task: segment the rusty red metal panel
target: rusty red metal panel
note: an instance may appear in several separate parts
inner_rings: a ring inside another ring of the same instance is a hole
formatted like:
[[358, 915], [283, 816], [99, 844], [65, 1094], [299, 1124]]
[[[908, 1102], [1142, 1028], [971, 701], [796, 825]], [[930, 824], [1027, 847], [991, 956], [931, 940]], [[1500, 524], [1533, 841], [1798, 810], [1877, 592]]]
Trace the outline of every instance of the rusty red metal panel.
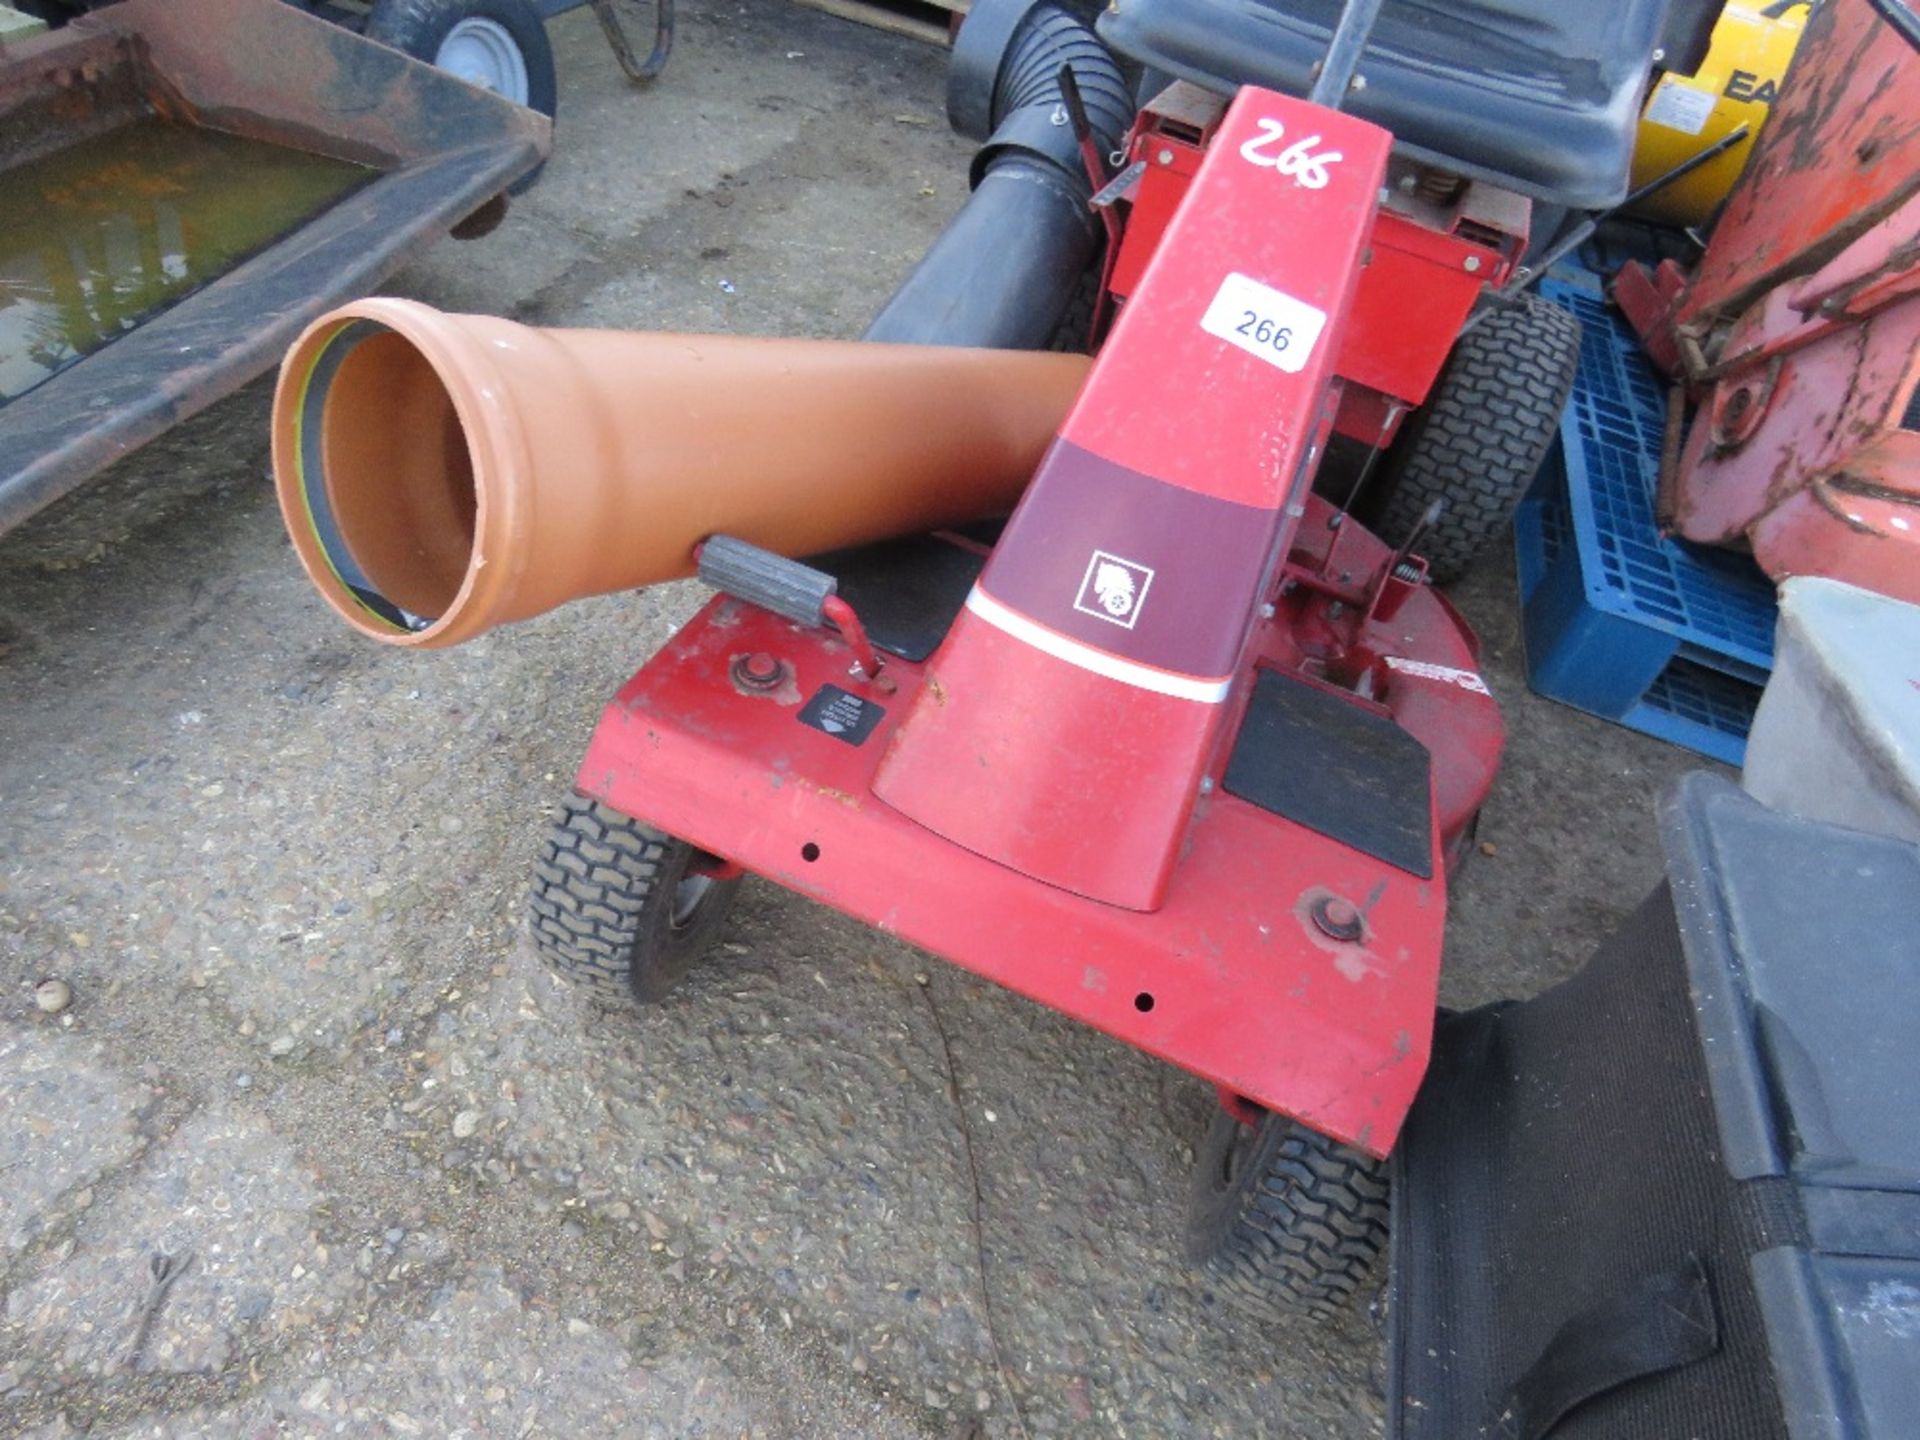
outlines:
[[1815, 9], [1775, 105], [1693, 282], [1679, 318], [1684, 325], [1738, 315], [1774, 284], [1821, 266], [1920, 190], [1920, 54], [1874, 13], [1867, 0], [1831, 0]]
[[1920, 604], [1920, 496], [1911, 483], [1920, 473], [1920, 434], [1900, 432], [1881, 435], [1851, 456], [1848, 467], [1813, 479], [1750, 524], [1748, 535], [1761, 568], [1782, 579], [1797, 575], [1823, 575], [1914, 604]]
[[1803, 574], [1826, 575], [1901, 598], [1920, 600], [1920, 383], [1920, 195], [1816, 272], [1770, 291], [1732, 327], [1700, 393], [1700, 405], [1678, 473], [1673, 521], [1681, 535], [1706, 543], [1750, 545], [1763, 568], [1777, 578]]
[[550, 126], [545, 117], [452, 82], [419, 62], [289, 6], [262, 0], [120, 0], [77, 19], [67, 29], [103, 29], [124, 37], [141, 52], [151, 104], [172, 118], [387, 168], [463, 146], [518, 139], [543, 156], [550, 147]]
[[[1920, 293], [1881, 308], [1865, 321], [1824, 328], [1814, 340], [1734, 372], [1710, 389], [1684, 455], [1676, 528], [1687, 538], [1708, 543], [1750, 545], [1763, 568], [1778, 579], [1797, 574], [1825, 575], [1920, 603], [1920, 435], [1911, 427], [1920, 380]], [[1798, 320], [1783, 292], [1775, 294], [1766, 309]]]
[[1686, 275], [1673, 260], [1664, 260], [1651, 270], [1639, 261], [1630, 262], [1615, 275], [1610, 290], [1611, 297], [1640, 338], [1654, 366], [1670, 379], [1681, 374], [1682, 360], [1673, 326], [1673, 314], [1686, 286]]

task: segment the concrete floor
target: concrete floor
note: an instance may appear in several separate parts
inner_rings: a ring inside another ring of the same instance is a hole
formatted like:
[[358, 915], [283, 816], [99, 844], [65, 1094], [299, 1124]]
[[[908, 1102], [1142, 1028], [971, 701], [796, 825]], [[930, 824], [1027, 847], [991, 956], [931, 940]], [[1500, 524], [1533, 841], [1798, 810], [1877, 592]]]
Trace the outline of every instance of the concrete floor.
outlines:
[[[786, 893], [751, 882], [724, 951], [668, 1005], [638, 1021], [599, 1013], [543, 972], [517, 928], [525, 875], [549, 804], [566, 786], [602, 700], [699, 600], [691, 586], [584, 603], [447, 654], [394, 654], [356, 639], [314, 598], [291, 556], [266, 484], [265, 386], [252, 386], [0, 542], [0, 1425], [3, 1435], [1368, 1436], [1380, 1433], [1379, 1342], [1364, 1315], [1264, 1332], [1212, 1307], [1175, 1257], [1188, 1162], [1210, 1101], [1202, 1084]], [[693, 0], [667, 78], [645, 93], [627, 88], [585, 10], [554, 22], [564, 95], [558, 154], [494, 237], [437, 248], [391, 287], [434, 303], [541, 323], [853, 336], [962, 199], [967, 148], [943, 126], [943, 52], [782, 4]], [[1651, 799], [1692, 757], [1537, 699], [1524, 686], [1508, 558], [1496, 557], [1461, 589], [1513, 732], [1505, 770], [1453, 910], [1448, 1002], [1530, 992], [1567, 973], [1656, 880]], [[50, 974], [71, 982], [74, 1005], [57, 1019], [35, 1012], [33, 983]], [[984, 1245], [976, 1246], [965, 1132], [977, 1159]], [[187, 1261], [170, 1285], [150, 1272], [157, 1251]]]

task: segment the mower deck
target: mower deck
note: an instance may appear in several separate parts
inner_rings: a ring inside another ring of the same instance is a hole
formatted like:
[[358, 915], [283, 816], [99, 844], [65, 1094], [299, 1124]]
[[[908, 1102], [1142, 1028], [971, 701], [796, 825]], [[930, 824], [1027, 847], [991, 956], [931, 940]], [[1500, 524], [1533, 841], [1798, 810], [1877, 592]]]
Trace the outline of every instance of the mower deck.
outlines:
[[[1501, 727], [1456, 620], [1430, 588], [1406, 586], [1392, 619], [1367, 622], [1355, 663], [1380, 680], [1377, 704], [1314, 679], [1294, 640], [1343, 608], [1332, 596], [1295, 588], [1256, 635], [1251, 663], [1262, 683], [1239, 685], [1230, 749], [1215, 760], [1163, 907], [1146, 913], [1086, 899], [969, 852], [878, 801], [869, 788], [896, 726], [929, 679], [924, 663], [890, 655], [877, 683], [851, 674], [846, 643], [727, 596], [716, 597], [626, 685], [604, 713], [576, 782], [583, 792], [734, 864], [912, 942], [1247, 1098], [1376, 1155], [1388, 1152], [1425, 1069], [1436, 999], [1448, 846], [1461, 838], [1491, 778]], [[954, 785], [992, 784], [992, 776], [953, 776]], [[1382, 780], [1380, 745], [1399, 753]], [[1417, 844], [1406, 847], [1410, 804]]]

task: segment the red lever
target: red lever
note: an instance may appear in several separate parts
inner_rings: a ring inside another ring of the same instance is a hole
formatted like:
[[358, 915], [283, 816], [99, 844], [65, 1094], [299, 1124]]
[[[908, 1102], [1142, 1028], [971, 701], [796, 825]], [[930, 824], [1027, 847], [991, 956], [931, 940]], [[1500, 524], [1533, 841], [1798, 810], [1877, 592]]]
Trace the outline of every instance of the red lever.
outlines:
[[821, 604], [821, 612], [839, 631], [854, 654], [856, 671], [869, 680], [878, 677], [881, 663], [857, 615], [849, 604], [837, 595], [831, 595]]

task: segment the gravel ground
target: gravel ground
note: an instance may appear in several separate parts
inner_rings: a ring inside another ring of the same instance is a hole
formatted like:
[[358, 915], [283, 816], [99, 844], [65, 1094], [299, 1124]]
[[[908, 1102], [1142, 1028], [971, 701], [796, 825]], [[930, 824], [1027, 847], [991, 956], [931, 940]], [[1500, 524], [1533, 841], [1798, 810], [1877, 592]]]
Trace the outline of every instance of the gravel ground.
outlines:
[[[602, 700], [700, 599], [689, 586], [587, 602], [447, 654], [396, 654], [356, 640], [314, 599], [291, 557], [266, 485], [265, 386], [252, 386], [0, 542], [0, 1435], [1371, 1436], [1380, 1433], [1379, 1342], [1365, 1315], [1265, 1332], [1217, 1311], [1175, 1258], [1188, 1162], [1211, 1100], [1200, 1083], [775, 888], [750, 882], [722, 951], [667, 1005], [641, 1019], [605, 1014], [545, 974], [519, 934], [522, 887], [548, 805], [566, 786]], [[665, 81], [629, 91], [584, 10], [553, 22], [564, 82], [560, 153], [493, 238], [439, 247], [392, 286], [433, 303], [548, 323], [852, 336], [962, 199], [967, 148], [941, 122], [943, 53], [785, 5], [694, 1]], [[1571, 969], [1656, 880], [1650, 799], [1691, 758], [1527, 694], [1507, 563], [1497, 558], [1461, 589], [1513, 732], [1506, 768], [1453, 911], [1448, 1001], [1532, 992]], [[50, 975], [72, 986], [63, 1012], [38, 1009], [33, 987]]]

